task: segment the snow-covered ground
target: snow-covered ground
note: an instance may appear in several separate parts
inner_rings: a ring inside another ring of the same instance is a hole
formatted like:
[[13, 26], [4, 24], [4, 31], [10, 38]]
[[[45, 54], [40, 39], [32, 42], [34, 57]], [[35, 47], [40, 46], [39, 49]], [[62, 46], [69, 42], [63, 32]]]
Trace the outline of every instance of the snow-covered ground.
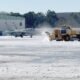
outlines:
[[33, 36], [33, 38], [27, 37], [22, 38], [8, 37], [0, 37], [0, 80], [80, 80], [80, 42], [76, 41], [70, 42], [59, 41], [61, 42], [54, 41], [50, 42], [47, 37], [43, 35], [44, 36]]

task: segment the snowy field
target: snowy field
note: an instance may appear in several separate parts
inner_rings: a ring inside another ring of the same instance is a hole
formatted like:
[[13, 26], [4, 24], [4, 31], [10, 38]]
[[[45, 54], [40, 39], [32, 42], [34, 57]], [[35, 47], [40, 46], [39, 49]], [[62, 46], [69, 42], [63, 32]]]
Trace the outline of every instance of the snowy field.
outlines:
[[33, 36], [33, 38], [26, 37], [22, 38], [6, 37], [0, 37], [0, 80], [80, 80], [80, 42], [76, 41], [70, 42], [66, 42], [62, 41], [58, 42], [55, 41], [49, 42], [47, 37], [43, 36]]

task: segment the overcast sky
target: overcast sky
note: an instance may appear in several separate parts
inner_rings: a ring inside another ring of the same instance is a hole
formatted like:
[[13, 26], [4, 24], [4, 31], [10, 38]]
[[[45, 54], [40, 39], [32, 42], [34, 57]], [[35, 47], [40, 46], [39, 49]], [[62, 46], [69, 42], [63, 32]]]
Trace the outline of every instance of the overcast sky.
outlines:
[[56, 12], [80, 12], [80, 0], [0, 0], [0, 11], [13, 12], [19, 12], [23, 14], [24, 13], [31, 11], [38, 12], [42, 12], [46, 13], [46, 12], [48, 9], [53, 10]]

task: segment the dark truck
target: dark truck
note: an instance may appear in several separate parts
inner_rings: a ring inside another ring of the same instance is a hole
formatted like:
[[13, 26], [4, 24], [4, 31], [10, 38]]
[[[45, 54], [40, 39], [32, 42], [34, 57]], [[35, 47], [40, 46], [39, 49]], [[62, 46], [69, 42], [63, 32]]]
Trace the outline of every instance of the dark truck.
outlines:
[[32, 39], [33, 34], [34, 36], [35, 30], [31, 28], [29, 28], [24, 30], [19, 30], [11, 31], [8, 33], [12, 36], [18, 37], [22, 37], [23, 39], [23, 36], [30, 36]]

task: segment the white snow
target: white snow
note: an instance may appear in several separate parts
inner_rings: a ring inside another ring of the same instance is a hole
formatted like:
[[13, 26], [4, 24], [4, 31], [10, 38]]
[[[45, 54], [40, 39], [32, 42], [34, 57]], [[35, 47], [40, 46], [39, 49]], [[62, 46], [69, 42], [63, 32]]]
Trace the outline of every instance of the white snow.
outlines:
[[22, 38], [18, 37], [18, 38], [7, 36], [9, 37], [0, 37], [0, 80], [80, 80], [80, 42], [76, 41], [72, 41], [67, 42], [61, 41], [60, 42], [54, 41], [50, 42], [45, 34], [43, 32], [43, 36], [33, 36], [33, 38], [27, 37]]

